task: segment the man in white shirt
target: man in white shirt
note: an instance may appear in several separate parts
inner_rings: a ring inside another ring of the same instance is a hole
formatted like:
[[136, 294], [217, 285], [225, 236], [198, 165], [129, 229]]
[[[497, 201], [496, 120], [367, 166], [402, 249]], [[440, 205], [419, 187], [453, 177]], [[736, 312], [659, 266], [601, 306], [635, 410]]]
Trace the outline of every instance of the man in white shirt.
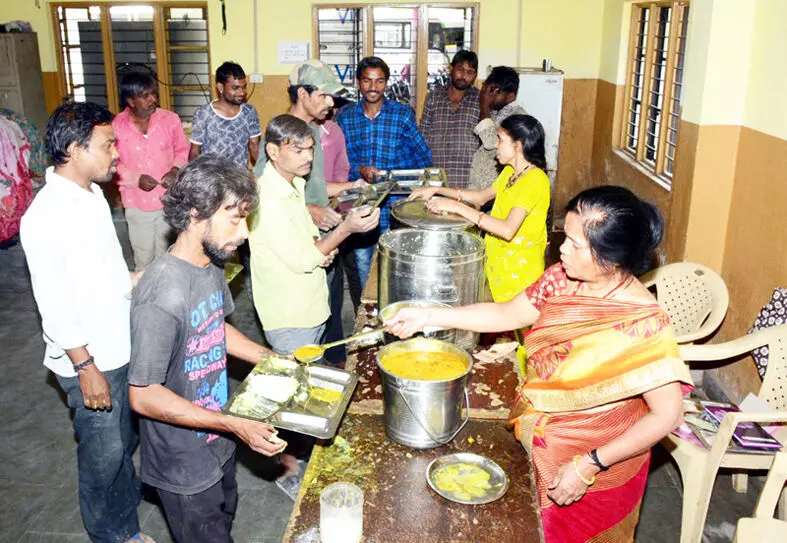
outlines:
[[34, 293], [41, 317], [46, 347], [44, 365], [54, 372], [74, 414], [73, 423], [78, 446], [79, 500], [83, 522], [91, 540], [96, 542], [153, 541], [139, 531], [137, 508], [140, 498], [140, 486], [130, 456], [139, 439], [132, 428], [128, 392], [127, 369], [130, 356], [130, 296], [136, 276], [128, 271], [104, 194], [97, 184], [110, 181], [115, 173], [118, 157], [110, 112], [99, 105], [86, 102], [65, 104], [56, 109], [48, 122], [45, 145], [55, 165], [46, 171], [46, 184], [22, 218], [20, 235], [30, 271]]

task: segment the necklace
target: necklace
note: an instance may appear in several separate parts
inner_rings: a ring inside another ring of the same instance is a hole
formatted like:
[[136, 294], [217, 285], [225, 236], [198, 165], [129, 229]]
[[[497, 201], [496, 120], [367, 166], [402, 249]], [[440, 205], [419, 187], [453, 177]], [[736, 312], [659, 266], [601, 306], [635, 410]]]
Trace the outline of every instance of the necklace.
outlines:
[[[616, 292], [620, 290], [624, 290], [632, 283], [634, 279], [634, 275], [627, 275], [615, 286], [600, 298], [609, 298]], [[593, 292], [597, 292], [602, 291], [608, 287], [609, 283], [602, 288], [599, 288], [594, 290], [587, 287], [587, 283], [583, 283], [577, 288], [577, 292], [584, 286], [584, 290], [588, 292], [588, 295]]]
[[528, 164], [525, 168], [523, 168], [521, 172], [517, 173], [515, 172], [509, 179], [506, 188], [509, 188], [515, 184], [524, 174], [530, 170], [533, 166], [532, 164]]

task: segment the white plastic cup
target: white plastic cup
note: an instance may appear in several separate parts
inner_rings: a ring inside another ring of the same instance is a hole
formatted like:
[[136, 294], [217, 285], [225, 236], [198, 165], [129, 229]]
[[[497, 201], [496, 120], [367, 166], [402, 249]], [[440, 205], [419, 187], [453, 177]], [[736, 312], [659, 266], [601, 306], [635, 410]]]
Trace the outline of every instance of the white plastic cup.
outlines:
[[354, 484], [341, 482], [332, 484], [324, 488], [320, 495], [320, 539], [322, 543], [357, 543], [362, 537], [364, 495], [362, 490]]

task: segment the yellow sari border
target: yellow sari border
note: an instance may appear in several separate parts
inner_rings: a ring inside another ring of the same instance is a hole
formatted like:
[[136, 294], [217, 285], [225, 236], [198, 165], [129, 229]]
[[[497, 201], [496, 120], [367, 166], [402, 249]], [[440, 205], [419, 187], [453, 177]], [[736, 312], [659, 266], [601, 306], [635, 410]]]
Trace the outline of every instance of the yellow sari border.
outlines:
[[[681, 358], [665, 358], [632, 370], [608, 380], [574, 390], [556, 389], [537, 386], [541, 383], [537, 381], [523, 387], [522, 393], [535, 410], [547, 413], [584, 410], [605, 404], [630, 398], [672, 382], [678, 381], [691, 384], [692, 382], [689, 370]], [[548, 386], [549, 382], [542, 382]]]

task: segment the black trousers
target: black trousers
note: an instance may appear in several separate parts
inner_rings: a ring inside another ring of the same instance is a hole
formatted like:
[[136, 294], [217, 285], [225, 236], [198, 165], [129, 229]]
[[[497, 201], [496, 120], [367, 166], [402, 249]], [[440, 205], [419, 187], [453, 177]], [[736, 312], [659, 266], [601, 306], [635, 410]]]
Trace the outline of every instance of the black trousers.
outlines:
[[[342, 311], [344, 292], [344, 281], [343, 272], [342, 257], [341, 252], [336, 257], [334, 261], [326, 271], [326, 276], [328, 285], [330, 314], [326, 326], [324, 341], [329, 342], [337, 341], [344, 338], [342, 323]], [[336, 365], [344, 362], [346, 358], [346, 352], [344, 344], [327, 350], [324, 355], [326, 363]]]
[[230, 534], [238, 500], [238, 493], [235, 468], [235, 459], [234, 454], [225, 464], [223, 468], [224, 473], [222, 479], [206, 490], [192, 495], [175, 494], [161, 489], [157, 489], [170, 528], [177, 543], [232, 543], [232, 538]]

